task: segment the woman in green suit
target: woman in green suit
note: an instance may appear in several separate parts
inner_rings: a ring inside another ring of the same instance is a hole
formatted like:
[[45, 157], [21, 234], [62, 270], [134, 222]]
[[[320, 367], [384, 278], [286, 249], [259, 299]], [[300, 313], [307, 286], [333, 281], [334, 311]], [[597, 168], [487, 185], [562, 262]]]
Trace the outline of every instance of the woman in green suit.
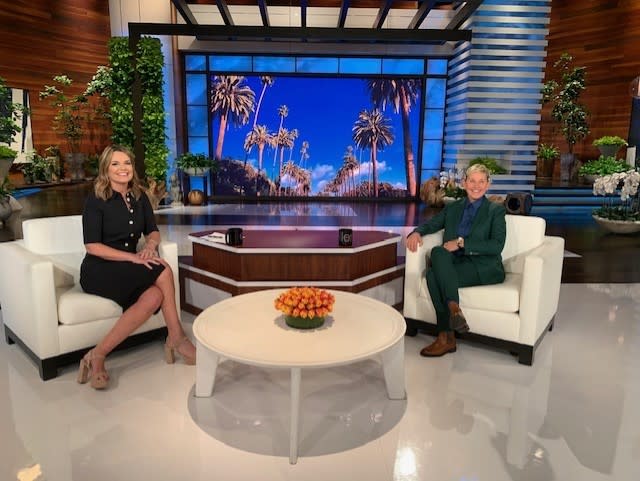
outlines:
[[426, 272], [427, 285], [436, 312], [438, 336], [434, 342], [421, 350], [421, 356], [434, 357], [457, 351], [454, 331], [467, 332], [469, 327], [459, 305], [458, 288], [463, 287], [501, 283], [505, 277], [501, 256], [506, 234], [505, 209], [503, 205], [489, 201], [485, 195], [490, 183], [490, 173], [484, 165], [476, 164], [467, 169], [464, 182], [467, 197], [449, 204], [440, 212], [431, 219], [418, 227], [407, 237], [406, 244], [409, 250], [415, 252], [418, 246], [422, 244], [422, 236], [444, 229], [443, 245], [433, 248], [430, 254], [430, 266]]

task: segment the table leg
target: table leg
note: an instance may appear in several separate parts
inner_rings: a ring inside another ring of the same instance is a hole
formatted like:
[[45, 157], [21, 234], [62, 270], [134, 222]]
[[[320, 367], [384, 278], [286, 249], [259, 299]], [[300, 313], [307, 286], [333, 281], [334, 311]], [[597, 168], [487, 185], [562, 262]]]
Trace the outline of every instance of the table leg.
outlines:
[[196, 371], [196, 380], [195, 397], [210, 397], [213, 393], [215, 379], [217, 367], [219, 360], [219, 356], [202, 345], [197, 340], [196, 345], [197, 350]]
[[387, 391], [389, 399], [406, 399], [405, 385], [404, 362], [404, 339], [402, 338], [393, 346], [382, 353], [382, 357], [383, 369]]
[[289, 458], [290, 464], [296, 464], [298, 457], [298, 439], [299, 419], [300, 397], [301, 368], [291, 368], [291, 405], [290, 428], [290, 454]]

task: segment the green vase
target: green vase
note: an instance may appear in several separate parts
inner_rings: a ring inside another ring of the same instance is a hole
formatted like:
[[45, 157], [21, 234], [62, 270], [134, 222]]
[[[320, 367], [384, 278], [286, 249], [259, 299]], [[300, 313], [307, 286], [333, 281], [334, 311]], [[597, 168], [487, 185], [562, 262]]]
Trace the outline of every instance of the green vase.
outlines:
[[295, 316], [285, 315], [285, 321], [288, 326], [298, 329], [311, 329], [319, 327], [324, 324], [324, 317], [304, 318]]

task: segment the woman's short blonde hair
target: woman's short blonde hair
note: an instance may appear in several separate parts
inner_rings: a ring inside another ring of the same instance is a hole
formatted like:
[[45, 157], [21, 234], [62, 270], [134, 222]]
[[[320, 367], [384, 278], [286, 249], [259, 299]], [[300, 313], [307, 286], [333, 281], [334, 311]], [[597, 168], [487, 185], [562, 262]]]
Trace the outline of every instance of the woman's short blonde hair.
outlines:
[[490, 172], [488, 168], [483, 164], [475, 164], [468, 167], [465, 172], [465, 179], [469, 177], [472, 174], [477, 172], [481, 173], [485, 175], [487, 179], [487, 181], [490, 181]]
[[112, 157], [115, 152], [123, 152], [128, 156], [131, 161], [133, 168], [133, 175], [132, 179], [129, 183], [129, 189], [133, 194], [136, 199], [140, 198], [142, 191], [139, 178], [135, 168], [135, 157], [132, 151], [127, 147], [115, 144], [106, 147], [100, 156], [98, 167], [98, 174], [94, 182], [94, 190], [96, 197], [106, 200], [112, 197], [113, 193], [108, 175], [108, 171]]

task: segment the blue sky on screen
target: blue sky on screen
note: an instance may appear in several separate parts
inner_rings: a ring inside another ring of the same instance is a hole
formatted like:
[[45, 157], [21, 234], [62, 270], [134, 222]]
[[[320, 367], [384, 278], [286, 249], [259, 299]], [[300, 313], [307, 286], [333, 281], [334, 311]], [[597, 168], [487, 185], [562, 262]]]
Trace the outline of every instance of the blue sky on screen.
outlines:
[[[298, 129], [299, 135], [291, 152], [287, 149], [284, 156], [284, 163], [290, 159], [300, 166], [301, 158], [300, 150], [303, 140], [309, 143], [308, 158], [303, 166], [312, 171], [312, 194], [317, 193], [327, 181], [333, 177], [342, 164], [348, 145], [355, 147], [352, 129], [360, 111], [364, 109], [372, 110], [372, 105], [366, 85], [366, 79], [358, 78], [314, 77], [296, 77], [274, 76], [275, 82], [266, 90], [258, 117], [258, 124], [267, 126], [270, 132], [276, 134], [280, 124], [278, 109], [282, 104], [288, 107], [288, 116], [284, 119], [283, 128]], [[401, 116], [393, 112], [392, 106], [388, 105], [384, 114], [388, 117], [395, 136], [393, 144], [378, 152], [378, 181], [388, 182], [398, 188], [406, 188]], [[255, 113], [251, 114], [248, 124], [237, 128], [230, 124], [224, 140], [223, 157], [245, 160], [244, 140], [251, 127]], [[410, 120], [414, 156], [418, 158], [418, 137], [420, 130], [420, 98], [411, 109]], [[278, 168], [279, 157], [274, 161], [275, 149], [265, 148], [263, 167], [271, 179]], [[357, 149], [355, 154], [362, 164], [357, 178], [366, 180], [370, 166], [370, 151]], [[246, 76], [246, 83], [256, 93], [256, 105], [263, 87], [258, 76]], [[216, 141], [220, 122], [216, 119], [212, 124], [211, 138]], [[257, 150], [255, 147], [246, 160], [257, 167]]]

